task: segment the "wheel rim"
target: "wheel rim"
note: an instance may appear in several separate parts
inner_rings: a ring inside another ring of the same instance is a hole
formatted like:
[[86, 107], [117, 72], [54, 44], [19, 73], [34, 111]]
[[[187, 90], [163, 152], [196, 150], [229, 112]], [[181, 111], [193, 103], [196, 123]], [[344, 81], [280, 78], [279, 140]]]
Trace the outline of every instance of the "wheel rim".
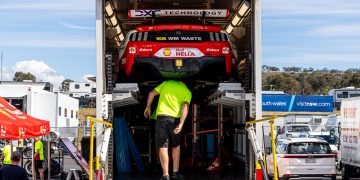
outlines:
[[25, 170], [26, 170], [28, 174], [32, 174], [32, 165], [29, 161], [29, 163], [26, 163], [25, 166]]

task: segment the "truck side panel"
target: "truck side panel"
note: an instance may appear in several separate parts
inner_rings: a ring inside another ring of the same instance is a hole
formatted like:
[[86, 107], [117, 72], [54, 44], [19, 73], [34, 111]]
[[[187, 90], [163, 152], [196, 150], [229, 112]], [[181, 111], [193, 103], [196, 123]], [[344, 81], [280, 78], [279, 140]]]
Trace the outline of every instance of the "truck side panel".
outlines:
[[352, 98], [348, 99], [343, 99], [341, 106], [341, 135], [340, 140], [341, 144], [340, 148], [341, 152], [341, 161], [343, 164], [355, 166], [360, 167], [360, 138], [359, 140], [360, 132], [360, 98]]

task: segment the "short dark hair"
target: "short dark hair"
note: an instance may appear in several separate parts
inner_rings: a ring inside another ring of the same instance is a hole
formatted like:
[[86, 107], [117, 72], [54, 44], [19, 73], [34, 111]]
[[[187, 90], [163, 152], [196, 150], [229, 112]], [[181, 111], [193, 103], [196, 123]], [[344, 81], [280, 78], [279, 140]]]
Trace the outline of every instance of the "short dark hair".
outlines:
[[6, 143], [10, 143], [11, 141], [8, 139], [5, 140]]
[[19, 162], [21, 158], [22, 154], [18, 151], [16, 151], [12, 153], [11, 160], [14, 161]]

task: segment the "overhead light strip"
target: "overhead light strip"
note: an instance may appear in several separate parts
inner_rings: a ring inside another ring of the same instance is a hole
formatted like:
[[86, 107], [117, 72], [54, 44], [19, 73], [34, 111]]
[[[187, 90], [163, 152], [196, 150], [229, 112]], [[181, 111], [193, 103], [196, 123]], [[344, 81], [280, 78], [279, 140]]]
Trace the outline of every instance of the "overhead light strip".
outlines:
[[115, 13], [114, 8], [111, 2], [109, 1], [107, 1], [105, 7], [105, 9], [108, 21], [107, 19], [107, 22], [112, 24], [109, 26], [111, 26], [116, 29], [116, 33], [117, 33], [116, 37], [114, 37], [117, 42], [118, 46], [124, 39], [124, 35], [123, 31], [120, 26], [120, 24], [117, 18], [116, 11]]
[[234, 28], [239, 26], [250, 12], [251, 10], [250, 3], [247, 1], [245, 1], [239, 5], [238, 10], [234, 14], [229, 24], [226, 26], [225, 31], [229, 34], [231, 34], [233, 32]]

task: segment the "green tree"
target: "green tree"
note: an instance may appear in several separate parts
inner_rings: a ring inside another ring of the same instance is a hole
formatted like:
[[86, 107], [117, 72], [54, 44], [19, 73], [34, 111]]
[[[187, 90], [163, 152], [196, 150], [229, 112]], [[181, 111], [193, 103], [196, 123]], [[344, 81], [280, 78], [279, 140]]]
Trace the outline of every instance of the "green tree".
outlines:
[[20, 72], [16, 72], [13, 78], [13, 81], [20, 82], [24, 81], [25, 80], [30, 80], [34, 82], [36, 82], [36, 77], [32, 74], [30, 72], [26, 73], [19, 71]]
[[69, 79], [65, 79], [61, 84], [61, 91], [66, 92], [70, 91], [69, 90], [69, 85], [71, 82], [75, 82], [73, 80]]
[[354, 73], [350, 81], [348, 86], [360, 87], [360, 72], [355, 72], [357, 73]]
[[275, 73], [268, 76], [267, 77], [265, 81], [266, 83], [268, 83], [263, 86], [270, 85], [272, 85], [274, 90], [283, 91], [284, 91], [290, 94], [301, 94], [302, 92], [300, 85], [300, 84], [293, 76], [293, 75], [286, 73]]

